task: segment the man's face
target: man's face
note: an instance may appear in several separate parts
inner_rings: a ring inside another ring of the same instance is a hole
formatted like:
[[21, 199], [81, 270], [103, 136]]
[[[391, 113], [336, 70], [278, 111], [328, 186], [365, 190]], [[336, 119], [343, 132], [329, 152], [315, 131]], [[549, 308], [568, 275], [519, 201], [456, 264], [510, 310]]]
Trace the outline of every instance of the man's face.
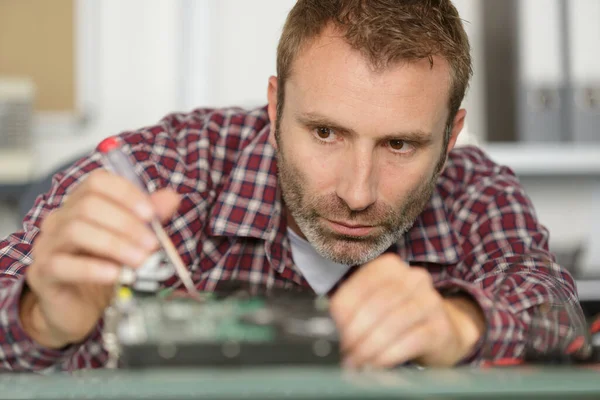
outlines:
[[[298, 55], [293, 66], [293, 72], [286, 84], [284, 109], [280, 121], [276, 120], [277, 78], [271, 78], [269, 90], [269, 114], [277, 129], [270, 141], [278, 148], [278, 163], [280, 184], [291, 228], [304, 236], [322, 256], [336, 262], [349, 265], [363, 264], [379, 256], [408, 230], [430, 199], [446, 155], [444, 137], [449, 111], [450, 66], [443, 59], [435, 57], [433, 69], [428, 60], [393, 66], [382, 72], [375, 72], [363, 57], [329, 30]], [[448, 151], [452, 148], [463, 123], [464, 110], [457, 116]]]

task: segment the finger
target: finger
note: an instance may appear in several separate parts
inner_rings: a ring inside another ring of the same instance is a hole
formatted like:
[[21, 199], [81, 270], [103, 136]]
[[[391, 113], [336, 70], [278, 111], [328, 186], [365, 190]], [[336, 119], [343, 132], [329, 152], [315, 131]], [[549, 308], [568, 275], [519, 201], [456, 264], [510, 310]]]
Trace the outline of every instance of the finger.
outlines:
[[341, 334], [341, 346], [343, 351], [347, 351], [355, 347], [357, 343], [361, 341], [367, 333], [373, 330], [376, 326], [380, 325], [385, 318], [387, 314], [391, 313], [396, 309], [401, 308], [413, 292], [412, 290], [402, 292], [402, 288], [397, 285], [389, 284], [384, 287], [378, 289], [357, 308], [355, 309], [355, 313], [348, 318], [346, 324], [339, 327]]
[[142, 190], [126, 179], [120, 176], [104, 170], [96, 170], [91, 173], [83, 182], [67, 199], [65, 203], [66, 208], [77, 204], [81, 198], [89, 196], [91, 194], [100, 195], [110, 200], [135, 213], [141, 219], [149, 222], [156, 215], [153, 206], [148, 195]]
[[[352, 317], [348, 318], [346, 324], [341, 326], [342, 335], [342, 348], [346, 350], [352, 348], [359, 342], [389, 313], [397, 309], [403, 309], [407, 307], [401, 303], [413, 301], [422, 302], [427, 300], [427, 296], [434, 293], [430, 274], [426, 271], [422, 269], [413, 268], [406, 271], [402, 280], [396, 280], [388, 281], [385, 287], [374, 289], [374, 294], [357, 307]], [[418, 293], [418, 299], [410, 299]], [[437, 293], [435, 293], [434, 298], [438, 298]]]
[[414, 329], [432, 316], [433, 300], [429, 304], [425, 304], [418, 298], [413, 298], [412, 301], [406, 302], [389, 313], [385, 317], [378, 325], [373, 326], [354, 347], [347, 349], [347, 354], [352, 363], [358, 365], [369, 365], [380, 353], [384, 352], [400, 338], [408, 332]]
[[148, 258], [151, 252], [131, 241], [129, 238], [121, 236], [83, 220], [76, 220], [71, 222], [61, 230], [61, 234], [57, 239], [54, 250], [58, 252], [79, 253], [106, 259], [119, 265], [126, 265], [132, 267], [138, 267]]
[[95, 284], [111, 284], [116, 282], [120, 273], [120, 269], [118, 265], [112, 262], [103, 259], [85, 256], [80, 256], [64, 253], [56, 254], [48, 263], [42, 273], [42, 277], [46, 282], [66, 284], [97, 283]]
[[368, 364], [374, 367], [387, 368], [391, 368], [415, 359], [425, 353], [429, 345], [432, 340], [428, 324], [424, 322], [415, 326], [400, 337], [391, 345], [378, 353]]
[[156, 192], [151, 195], [150, 199], [154, 209], [160, 221], [164, 222], [170, 218], [175, 213], [179, 206], [181, 201], [181, 196], [177, 193], [171, 189], [163, 189]]
[[[341, 285], [332, 298], [330, 304], [330, 309], [334, 318], [339, 325], [346, 325], [356, 311], [369, 297], [383, 286], [389, 282], [389, 276], [397, 274], [401, 275], [406, 273], [409, 269], [397, 256], [383, 255], [377, 259], [363, 266], [343, 284]], [[397, 281], [401, 282], [403, 280], [399, 279]]]
[[60, 209], [55, 209], [51, 211], [50, 211], [42, 221], [40, 226], [40, 230], [43, 232], [48, 232], [53, 231], [59, 222], [59, 215], [58, 210]]
[[156, 236], [147, 223], [143, 221], [133, 213], [117, 204], [110, 201], [103, 197], [96, 195], [91, 195], [81, 199], [79, 203], [70, 210], [66, 210], [69, 215], [66, 219], [73, 219], [77, 218], [88, 222], [98, 227], [112, 232], [117, 235], [125, 237], [138, 245], [143, 247], [149, 251], [156, 251], [159, 246]]

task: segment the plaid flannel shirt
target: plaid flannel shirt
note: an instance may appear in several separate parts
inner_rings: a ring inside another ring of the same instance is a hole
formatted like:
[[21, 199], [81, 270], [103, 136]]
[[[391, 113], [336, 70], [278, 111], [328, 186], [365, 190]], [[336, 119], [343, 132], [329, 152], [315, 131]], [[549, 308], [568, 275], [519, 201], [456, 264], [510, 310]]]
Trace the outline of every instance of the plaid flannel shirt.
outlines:
[[[286, 230], [286, 221], [277, 183], [275, 152], [267, 140], [271, 128], [265, 108], [248, 111], [237, 109], [199, 109], [187, 114], [171, 114], [154, 126], [121, 134], [128, 152], [150, 192], [170, 186], [182, 195], [181, 207], [165, 227], [200, 290], [212, 290], [219, 281], [234, 279], [283, 288], [308, 284], [294, 266]], [[411, 228], [393, 248], [406, 261], [429, 269], [438, 290], [445, 292], [460, 291], [473, 297], [482, 308], [487, 322], [486, 338], [469, 361], [476, 361], [484, 358], [523, 357], [538, 305], [562, 299], [579, 311], [573, 279], [555, 261], [548, 249], [548, 233], [539, 223], [529, 200], [511, 170], [495, 164], [477, 147], [462, 147], [452, 151], [429, 204]], [[94, 170], [102, 167], [100, 154], [93, 152], [54, 177], [51, 189], [39, 197], [23, 223], [23, 229], [0, 241], [0, 368], [15, 371], [48, 371], [103, 367], [107, 357], [100, 340], [101, 322], [85, 341], [60, 350], [46, 349], [31, 340], [23, 330], [19, 320], [19, 299], [24, 286], [24, 274], [32, 261], [32, 247], [45, 217]], [[174, 276], [162, 284], [166, 287], [182, 285]]]

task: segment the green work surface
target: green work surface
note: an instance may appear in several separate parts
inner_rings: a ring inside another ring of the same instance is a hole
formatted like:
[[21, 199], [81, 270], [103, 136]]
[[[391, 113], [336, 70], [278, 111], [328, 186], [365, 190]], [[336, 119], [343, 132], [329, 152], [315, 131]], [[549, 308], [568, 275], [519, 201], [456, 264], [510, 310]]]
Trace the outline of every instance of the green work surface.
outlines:
[[555, 368], [528, 368], [489, 370], [461, 369], [447, 370], [418, 370], [410, 369], [385, 372], [349, 372], [331, 368], [279, 368], [273, 369], [174, 370], [122, 371], [84, 371], [71, 376], [63, 375], [41, 376], [9, 374], [0, 376], [0, 398], [21, 399], [279, 399], [509, 399], [600, 399], [600, 370]]

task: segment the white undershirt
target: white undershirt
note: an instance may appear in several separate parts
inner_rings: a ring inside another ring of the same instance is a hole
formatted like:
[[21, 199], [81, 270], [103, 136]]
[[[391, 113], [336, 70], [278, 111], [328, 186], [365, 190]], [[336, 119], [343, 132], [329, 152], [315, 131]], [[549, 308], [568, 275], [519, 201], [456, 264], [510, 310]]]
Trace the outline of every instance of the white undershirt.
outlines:
[[326, 259], [316, 252], [312, 245], [301, 237], [288, 227], [288, 236], [290, 240], [292, 255], [295, 264], [306, 280], [317, 294], [322, 295], [326, 294], [344, 275], [348, 271], [350, 267], [346, 265], [335, 263]]

